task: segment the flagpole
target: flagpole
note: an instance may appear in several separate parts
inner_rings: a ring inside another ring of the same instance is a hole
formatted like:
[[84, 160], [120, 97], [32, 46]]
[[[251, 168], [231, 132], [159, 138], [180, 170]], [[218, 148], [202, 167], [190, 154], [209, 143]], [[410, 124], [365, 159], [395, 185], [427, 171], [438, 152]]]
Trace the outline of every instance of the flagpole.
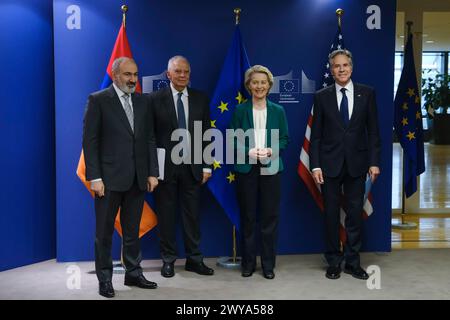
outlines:
[[[392, 223], [392, 229], [409, 230], [415, 229], [417, 228], [417, 224], [413, 222], [405, 222], [405, 214], [406, 216], [405, 210], [406, 196], [404, 188], [405, 184], [405, 175], [404, 156], [405, 158], [403, 147], [402, 150], [402, 154], [401, 152], [402, 158], [401, 164], [402, 168], [402, 185], [401, 189], [402, 193], [401, 212], [401, 222], [399, 223]], [[407, 36], [404, 38], [407, 39], [411, 33], [411, 28], [413, 23], [412, 21], [408, 21], [406, 22], [407, 26]], [[406, 49], [406, 44], [405, 47]]]
[[344, 10], [340, 8], [339, 7], [336, 11], [336, 14], [338, 18], [338, 26], [340, 30], [341, 28], [341, 18], [344, 13]]
[[[232, 233], [233, 245], [233, 254], [231, 258], [227, 257], [220, 257], [217, 262], [217, 265], [228, 269], [239, 269], [241, 265], [241, 258], [237, 256], [237, 246], [236, 227], [237, 226], [233, 225]], [[239, 25], [240, 21], [240, 15], [242, 11], [240, 8], [236, 8], [233, 10], [235, 14], [235, 26]]]
[[[344, 10], [341, 8], [337, 8], [335, 12], [337, 17], [338, 23], [338, 28], [340, 34], [342, 31], [342, 17], [344, 13]], [[342, 240], [340, 238], [339, 244], [340, 242], [340, 252], [343, 252], [344, 250], [344, 244]]]
[[[120, 262], [113, 265], [113, 273], [116, 274], [124, 274], [126, 270], [125, 268], [123, 256], [123, 235], [121, 238], [121, 245]], [[128, 10], [128, 6], [127, 5], [123, 5], [121, 6], [122, 16], [122, 23], [125, 30], [126, 27], [126, 14]]]

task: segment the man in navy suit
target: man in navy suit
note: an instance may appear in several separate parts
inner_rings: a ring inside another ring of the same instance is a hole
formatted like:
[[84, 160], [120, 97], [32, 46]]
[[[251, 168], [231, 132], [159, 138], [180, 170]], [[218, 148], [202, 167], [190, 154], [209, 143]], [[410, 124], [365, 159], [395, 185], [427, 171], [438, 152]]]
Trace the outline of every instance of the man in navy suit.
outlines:
[[[190, 64], [184, 56], [173, 56], [168, 63], [167, 77], [170, 81], [170, 86], [155, 92], [149, 96], [153, 117], [157, 147], [165, 149], [164, 176], [155, 192], [155, 199], [160, 237], [160, 246], [163, 263], [161, 270], [161, 275], [167, 278], [175, 276], [174, 263], [177, 257], [176, 242], [176, 214], [178, 203], [181, 211], [186, 259], [185, 270], [195, 272], [202, 275], [213, 275], [214, 270], [205, 265], [199, 248], [200, 240], [200, 214], [199, 210], [201, 186], [210, 178], [212, 170], [210, 166], [203, 162], [203, 152], [207, 142], [191, 140], [187, 137], [194, 137], [194, 124], [202, 127], [201, 135], [210, 128], [211, 120], [209, 114], [209, 99], [204, 93], [188, 87], [190, 76]], [[181, 143], [172, 138], [173, 132], [184, 133], [180, 135], [182, 139]]]
[[105, 297], [112, 298], [115, 294], [111, 281], [113, 272], [111, 249], [115, 218], [119, 208], [121, 212], [120, 217], [123, 234], [123, 260], [125, 267], [125, 285], [149, 289], [157, 288], [157, 284], [148, 280], [144, 277], [140, 263], [142, 259], [139, 238], [139, 227], [144, 203], [145, 191], [153, 191], [158, 184], [158, 168], [156, 147], [148, 101], [145, 97], [135, 92], [138, 70], [136, 63], [130, 58], [122, 57], [115, 60], [112, 65], [113, 84], [108, 88], [89, 95], [84, 121], [83, 138], [83, 149], [86, 166], [86, 178], [90, 183], [91, 189], [95, 194], [96, 228], [95, 253], [95, 267], [99, 285], [99, 294]]
[[[329, 57], [330, 69], [335, 81], [334, 85], [317, 91], [314, 97], [314, 118], [311, 135], [310, 167], [312, 171], [315, 182], [321, 185], [324, 199], [326, 246], [325, 256], [329, 266], [325, 276], [330, 279], [339, 279], [341, 271], [341, 262], [345, 259], [345, 267], [344, 271], [359, 279], [367, 279], [369, 274], [360, 266], [361, 228], [366, 174], [368, 173], [373, 183], [380, 173], [379, 167], [381, 146], [379, 133], [375, 92], [371, 87], [352, 82], [351, 78], [353, 66], [351, 53], [347, 50], [334, 50]], [[341, 199], [342, 188], [344, 193], [345, 227], [347, 240], [341, 253], [339, 234]]]

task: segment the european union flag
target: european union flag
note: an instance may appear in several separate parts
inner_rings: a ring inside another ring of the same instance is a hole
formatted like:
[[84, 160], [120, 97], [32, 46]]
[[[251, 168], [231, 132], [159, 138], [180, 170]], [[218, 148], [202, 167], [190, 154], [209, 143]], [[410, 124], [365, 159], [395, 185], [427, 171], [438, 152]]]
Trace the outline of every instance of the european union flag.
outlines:
[[425, 171], [423, 132], [420, 98], [417, 81], [413, 54], [412, 39], [412, 34], [409, 34], [404, 53], [404, 64], [399, 84], [394, 101], [394, 124], [395, 130], [403, 150], [403, 171], [404, 191], [407, 198], [417, 191], [417, 176]]
[[170, 81], [168, 80], [163, 79], [153, 80], [153, 92], [156, 91], [160, 90], [160, 89], [168, 87], [170, 85]]
[[[214, 94], [211, 103], [211, 127], [216, 128], [222, 131], [225, 138], [225, 131], [228, 126], [232, 116], [235, 106], [245, 101], [248, 97], [244, 84], [244, 76], [245, 72], [250, 66], [246, 52], [238, 25], [236, 25], [230, 48], [228, 50]], [[213, 166], [213, 173], [211, 178], [208, 182], [209, 188], [235, 227], [239, 232], [239, 210], [236, 198], [235, 183], [235, 175], [231, 165], [226, 165], [226, 149], [224, 146], [223, 153], [223, 159], [215, 159]]]

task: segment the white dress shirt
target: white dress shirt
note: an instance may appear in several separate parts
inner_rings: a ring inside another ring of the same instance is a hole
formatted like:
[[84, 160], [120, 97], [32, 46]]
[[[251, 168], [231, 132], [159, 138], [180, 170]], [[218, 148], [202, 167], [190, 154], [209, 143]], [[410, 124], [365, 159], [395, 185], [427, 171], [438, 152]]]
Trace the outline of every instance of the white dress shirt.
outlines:
[[254, 128], [255, 148], [259, 149], [264, 148], [265, 148], [266, 142], [266, 130], [267, 112], [267, 108], [261, 109], [259, 109], [253, 108], [253, 118]]

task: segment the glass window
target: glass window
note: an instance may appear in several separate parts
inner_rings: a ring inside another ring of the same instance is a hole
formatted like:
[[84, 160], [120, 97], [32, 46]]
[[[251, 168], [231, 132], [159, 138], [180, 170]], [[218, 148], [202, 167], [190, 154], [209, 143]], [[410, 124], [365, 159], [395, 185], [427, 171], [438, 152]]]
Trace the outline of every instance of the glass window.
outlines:
[[436, 75], [444, 72], [443, 67], [443, 52], [423, 52], [422, 59], [422, 76], [425, 78], [435, 78]]

